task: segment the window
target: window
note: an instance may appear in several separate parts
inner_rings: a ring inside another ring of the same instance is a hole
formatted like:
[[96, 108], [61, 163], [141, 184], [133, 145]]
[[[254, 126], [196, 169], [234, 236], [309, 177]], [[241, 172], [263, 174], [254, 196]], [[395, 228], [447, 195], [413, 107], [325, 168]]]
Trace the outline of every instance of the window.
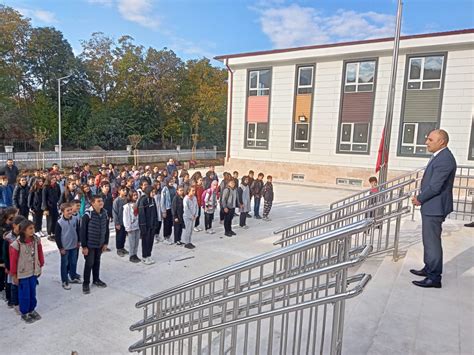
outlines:
[[268, 142], [268, 127], [267, 123], [247, 123], [247, 133], [246, 146], [252, 148], [267, 148]]
[[339, 149], [342, 152], [368, 152], [368, 145], [369, 123], [342, 123], [341, 127]]
[[299, 150], [297, 149], [307, 150], [309, 145], [309, 123], [296, 123], [295, 126], [294, 148], [295, 149]]
[[432, 130], [436, 129], [437, 123], [435, 122], [416, 122], [414, 123], [405, 123], [403, 126], [401, 153], [406, 155], [413, 154], [427, 154], [425, 142], [428, 135]]
[[269, 95], [270, 89], [270, 78], [271, 76], [270, 69], [265, 69], [263, 70], [249, 71], [249, 96], [264, 96]]
[[375, 74], [375, 61], [364, 61], [360, 62], [346, 63], [344, 93], [358, 92], [369, 92], [373, 91]]
[[312, 65], [307, 67], [299, 67], [298, 70], [298, 81], [297, 94], [308, 94], [313, 92], [313, 69]]
[[439, 89], [441, 85], [441, 81], [444, 58], [441, 54], [436, 56], [416, 57], [410, 58], [409, 65], [409, 71], [407, 85], [407, 89], [412, 90], [416, 90]]

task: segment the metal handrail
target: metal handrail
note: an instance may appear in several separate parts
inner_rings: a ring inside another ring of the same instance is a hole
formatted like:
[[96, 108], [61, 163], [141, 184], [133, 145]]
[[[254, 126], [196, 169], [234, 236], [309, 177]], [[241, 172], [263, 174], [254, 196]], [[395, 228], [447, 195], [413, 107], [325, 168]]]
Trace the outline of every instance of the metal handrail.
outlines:
[[206, 303], [201, 304], [172, 314], [169, 314], [159, 319], [154, 319], [153, 321], [134, 324], [130, 328], [131, 331], [139, 330], [145, 327], [165, 321], [182, 315], [188, 313], [195, 312], [210, 306], [228, 302], [240, 298], [267, 291], [272, 289], [277, 288], [309, 278], [311, 278], [325, 274], [334, 273], [343, 269], [357, 266], [365, 260], [373, 249], [372, 245], [367, 245], [358, 256], [358, 257], [351, 260], [325, 267], [277, 281], [270, 284], [263, 285], [253, 289], [249, 289], [229, 296]]
[[145, 344], [142, 340], [129, 347], [129, 352], [141, 351], [153, 346], [155, 346], [177, 341], [195, 336], [217, 331], [263, 319], [298, 311], [325, 304], [333, 304], [339, 301], [350, 299], [360, 294], [371, 279], [371, 275], [365, 274], [359, 284], [353, 288], [343, 293], [329, 296], [322, 298], [305, 302], [280, 309], [265, 312], [253, 315], [240, 319], [234, 320], [211, 326], [184, 334], [173, 336], [165, 339], [153, 341]]
[[[328, 227], [334, 225], [334, 221], [330, 221], [323, 224], [316, 226], [312, 228], [298, 233], [290, 236], [279, 239], [273, 242], [273, 245], [280, 245], [288, 241], [294, 240], [317, 231]], [[381, 208], [396, 202], [403, 201], [408, 195], [395, 200], [394, 200], [382, 205], [378, 205], [374, 207], [364, 210], [359, 211], [351, 215], [344, 216], [339, 218], [337, 222], [339, 224], [343, 221], [345, 221], [358, 216], [364, 215], [371, 212], [371, 211], [375, 211]], [[411, 208], [409, 206], [405, 206], [399, 211], [383, 217], [375, 219], [375, 224], [379, 224], [382, 222], [392, 218], [407, 214], [411, 212]]]
[[290, 226], [276, 230], [272, 234], [278, 234], [287, 231], [304, 224], [315, 220], [331, 213], [333, 213], [358, 204], [366, 200], [376, 199], [380, 196], [384, 195], [388, 192], [394, 191], [411, 184], [417, 181], [416, 179], [411, 179], [404, 182], [386, 189], [377, 192], [370, 195], [365, 196], [359, 200], [353, 201], [345, 205], [341, 206], [322, 212], [315, 216], [306, 219], [300, 222]]
[[[422, 167], [410, 172], [399, 176], [384, 183], [377, 186], [380, 189], [386, 186], [399, 180], [401, 180], [418, 173], [424, 171], [426, 167]], [[369, 188], [364, 190], [346, 197], [342, 199], [335, 201], [331, 203], [330, 208], [333, 206], [345, 201], [367, 193], [370, 193], [371, 189]]]
[[189, 288], [198, 286], [210, 281], [225, 277], [237, 271], [259, 266], [293, 252], [301, 251], [307, 248], [322, 245], [349, 235], [359, 233], [374, 224], [374, 219], [369, 218], [362, 221], [354, 223], [320, 235], [319, 238], [313, 240], [309, 239], [290, 246], [284, 249], [277, 249], [237, 263], [193, 280], [171, 288], [148, 297], [136, 304], [136, 308], [142, 308], [149, 304], [178, 292], [183, 291]]

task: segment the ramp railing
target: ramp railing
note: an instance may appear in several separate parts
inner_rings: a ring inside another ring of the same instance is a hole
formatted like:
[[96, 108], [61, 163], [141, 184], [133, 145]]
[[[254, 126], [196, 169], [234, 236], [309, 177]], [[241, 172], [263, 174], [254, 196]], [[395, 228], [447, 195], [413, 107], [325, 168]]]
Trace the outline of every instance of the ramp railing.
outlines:
[[149, 297], [137, 303], [135, 307], [144, 309], [143, 319], [131, 326], [131, 330], [142, 331], [142, 339], [130, 347], [131, 352], [137, 351], [143, 354], [304, 354], [340, 354], [342, 347], [345, 301], [360, 294], [370, 279], [370, 275], [362, 274], [348, 277], [348, 269], [364, 261], [373, 249], [369, 244], [353, 248], [353, 236], [366, 234], [375, 227], [372, 219], [366, 219], [322, 234], [317, 238], [304, 240], [241, 262]]

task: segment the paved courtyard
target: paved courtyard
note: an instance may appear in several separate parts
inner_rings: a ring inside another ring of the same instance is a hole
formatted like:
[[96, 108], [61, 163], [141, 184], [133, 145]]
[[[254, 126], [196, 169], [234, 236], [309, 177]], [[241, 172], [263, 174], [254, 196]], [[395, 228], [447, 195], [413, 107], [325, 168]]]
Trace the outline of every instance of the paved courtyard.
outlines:
[[[155, 244], [153, 254], [156, 265], [131, 264], [128, 259], [117, 256], [114, 249], [115, 237], [111, 241], [112, 252], [103, 255], [101, 277], [109, 286], [105, 289], [91, 288], [91, 295], [82, 295], [81, 285], [73, 285], [69, 292], [61, 288], [59, 272], [59, 255], [54, 244], [45, 240], [46, 263], [38, 290], [38, 310], [44, 319], [31, 325], [24, 324], [15, 313], [2, 304], [0, 308], [0, 354], [70, 354], [72, 350], [81, 354], [126, 354], [130, 345], [140, 338], [140, 334], [130, 332], [128, 327], [142, 317], [142, 312], [134, 307], [136, 302], [149, 295], [231, 264], [272, 249], [274, 239], [273, 230], [313, 215], [327, 208], [327, 204], [352, 192], [343, 190], [275, 184], [276, 200], [271, 214], [272, 222], [248, 220], [249, 230], [239, 230], [234, 219], [237, 236], [233, 238], [223, 237], [223, 227], [216, 221], [216, 234], [193, 233], [193, 243], [198, 247], [192, 251], [173, 245]], [[420, 267], [421, 247], [419, 242], [411, 246], [405, 258], [394, 264], [389, 257], [378, 257], [370, 259], [361, 271], [372, 273], [374, 277], [362, 296], [348, 302], [344, 348], [346, 354], [384, 353], [443, 354], [467, 354], [473, 352], [473, 270], [472, 266], [474, 245], [472, 231], [462, 227], [460, 222], [448, 221], [444, 246], [446, 271], [443, 290], [421, 290], [410, 285], [409, 267]], [[420, 233], [419, 222], [405, 221], [403, 228], [404, 233], [415, 235]], [[426, 344], [428, 339], [435, 339], [437, 346]], [[78, 269], [82, 275], [83, 260], [81, 256]]]

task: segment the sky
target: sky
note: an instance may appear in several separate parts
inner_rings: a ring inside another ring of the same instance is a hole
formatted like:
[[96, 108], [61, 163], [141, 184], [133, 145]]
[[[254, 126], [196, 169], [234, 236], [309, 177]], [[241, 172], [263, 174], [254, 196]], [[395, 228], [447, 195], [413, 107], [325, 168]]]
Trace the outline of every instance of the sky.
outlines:
[[[52, 26], [63, 32], [76, 54], [81, 53], [81, 40], [87, 40], [93, 32], [102, 32], [116, 39], [125, 34], [132, 36], [138, 44], [159, 49], [166, 47], [173, 50], [184, 59], [206, 57], [211, 58], [217, 55], [308, 45], [393, 36], [397, 0], [300, 0], [296, 1], [282, 0], [70, 0], [0, 0], [3, 4], [13, 7], [32, 20], [33, 26]], [[402, 34], [426, 33], [469, 28], [474, 28], [474, 0], [404, 0]]]

